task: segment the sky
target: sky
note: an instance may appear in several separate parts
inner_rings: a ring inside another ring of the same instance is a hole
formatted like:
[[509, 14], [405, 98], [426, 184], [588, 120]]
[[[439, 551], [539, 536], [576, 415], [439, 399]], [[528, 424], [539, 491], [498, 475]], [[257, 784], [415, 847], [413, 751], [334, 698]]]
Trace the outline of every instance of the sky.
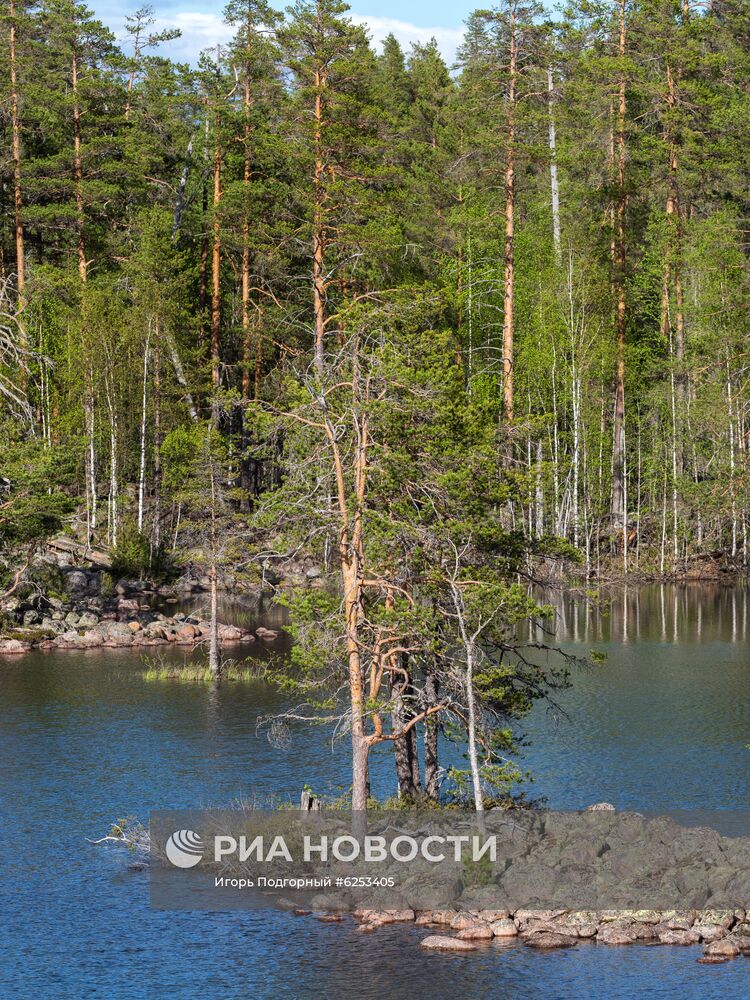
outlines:
[[[366, 25], [376, 46], [390, 31], [397, 37], [407, 52], [412, 42], [427, 42], [434, 36], [447, 63], [453, 63], [461, 38], [463, 20], [481, 3], [468, 0], [443, 1], [415, 0], [354, 0], [351, 15], [353, 21]], [[124, 23], [126, 15], [149, 3], [153, 6], [158, 28], [177, 27], [182, 31], [182, 38], [163, 45], [162, 52], [175, 60], [193, 62], [203, 48], [230, 40], [232, 30], [222, 23], [223, 0], [212, 4], [210, 0], [88, 0], [88, 5], [121, 41], [124, 36]], [[280, 8], [285, 6], [284, 0], [274, 0], [273, 5]]]

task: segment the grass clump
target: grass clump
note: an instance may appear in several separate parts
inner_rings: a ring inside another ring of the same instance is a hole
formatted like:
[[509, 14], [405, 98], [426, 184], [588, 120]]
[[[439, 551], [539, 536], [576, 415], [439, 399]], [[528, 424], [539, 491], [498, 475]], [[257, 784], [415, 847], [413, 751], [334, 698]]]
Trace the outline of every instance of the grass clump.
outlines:
[[[186, 663], [180, 664], [168, 663], [163, 660], [146, 660], [147, 668], [142, 674], [144, 681], [151, 683], [165, 682], [211, 683], [216, 680], [208, 664], [207, 660], [196, 663]], [[222, 663], [220, 677], [221, 681], [249, 682], [261, 679], [265, 673], [265, 668], [260, 662], [227, 660]]]

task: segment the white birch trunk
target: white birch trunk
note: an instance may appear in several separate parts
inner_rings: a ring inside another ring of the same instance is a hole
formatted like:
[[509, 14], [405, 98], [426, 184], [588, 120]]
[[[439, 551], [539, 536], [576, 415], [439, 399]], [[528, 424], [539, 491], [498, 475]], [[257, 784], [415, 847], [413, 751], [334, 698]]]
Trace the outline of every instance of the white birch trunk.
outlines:
[[[210, 553], [211, 557], [210, 572], [210, 622], [209, 645], [209, 668], [214, 678], [218, 679], [221, 671], [221, 666], [218, 636], [218, 581], [217, 548], [218, 543], [217, 532], [217, 492], [216, 475], [213, 458], [209, 451], [208, 459], [210, 475], [210, 495], [211, 499], [210, 516]], [[208, 443], [210, 450], [210, 437]]]
[[137, 523], [139, 532], [143, 531], [146, 471], [146, 430], [148, 395], [148, 373], [150, 346], [150, 331], [146, 341], [144, 356], [142, 390], [142, 404], [140, 438], [140, 452]]
[[536, 526], [536, 533], [538, 537], [544, 536], [544, 497], [542, 476], [543, 462], [543, 448], [541, 438], [537, 441], [536, 454], [536, 479], [535, 502], [536, 510], [535, 514]]
[[556, 261], [559, 267], [561, 260], [561, 236], [558, 175], [556, 157], [556, 134], [553, 107], [554, 85], [552, 68], [548, 67], [548, 103], [549, 125], [550, 175], [554, 249]]
[[477, 721], [476, 705], [473, 678], [477, 647], [476, 642], [479, 631], [469, 634], [466, 620], [464, 598], [456, 582], [458, 575], [458, 557], [456, 557], [456, 572], [450, 583], [453, 604], [465, 655], [465, 672], [464, 679], [467, 713], [467, 745], [475, 810], [477, 814], [479, 830], [484, 831], [484, 808], [476, 737]]
[[108, 505], [108, 543], [113, 547], [117, 545], [118, 529], [118, 512], [117, 508], [118, 498], [117, 440], [117, 418], [113, 387], [108, 376], [105, 376], [105, 389], [110, 422], [110, 481]]
[[95, 436], [95, 418], [93, 384], [93, 373], [89, 369], [88, 376], [86, 401], [84, 405], [87, 442], [87, 451], [86, 474], [87, 488], [90, 504], [88, 533], [90, 539], [97, 527], [98, 499], [97, 494], [96, 473]]
[[165, 337], [166, 345], [178, 383], [183, 390], [189, 413], [193, 422], [197, 422], [199, 418], [192, 395], [189, 390], [177, 346], [171, 334]]
[[732, 558], [736, 557], [737, 547], [737, 520], [735, 490], [735, 450], [733, 410], [733, 399], [731, 379], [729, 365], [729, 360], [727, 357], [727, 379], [726, 383], [728, 407], [728, 423], [730, 470], [731, 507], [732, 519]]

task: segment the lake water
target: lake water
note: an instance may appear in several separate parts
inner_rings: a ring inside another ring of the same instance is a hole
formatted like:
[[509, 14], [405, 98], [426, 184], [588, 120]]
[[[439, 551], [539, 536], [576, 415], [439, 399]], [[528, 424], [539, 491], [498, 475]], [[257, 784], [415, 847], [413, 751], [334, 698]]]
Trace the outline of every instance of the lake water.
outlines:
[[[200, 684], [144, 683], [139, 655], [126, 649], [36, 654], [0, 660], [0, 916], [5, 942], [0, 953], [0, 998], [201, 998], [340, 998], [348, 1000], [404, 995], [417, 1000], [457, 1000], [461, 998], [698, 998], [748, 995], [749, 964], [743, 958], [722, 966], [699, 966], [697, 948], [581, 946], [573, 950], [538, 955], [518, 945], [462, 957], [421, 953], [415, 928], [385, 928], [371, 935], [355, 935], [353, 924], [329, 925], [279, 912], [161, 913], [148, 908], [148, 873], [129, 870], [125, 851], [87, 845], [85, 838], [102, 836], [114, 819], [132, 814], [146, 820], [150, 809], [224, 805], [240, 797], [272, 794], [297, 798], [302, 784], [330, 792], [347, 784], [348, 746], [332, 743], [323, 730], [297, 727], [286, 749], [272, 746], [255, 721], [279, 709], [282, 700], [261, 683], [227, 684], [214, 691]], [[557, 808], [578, 808], [605, 799], [620, 808], [745, 810], [749, 808], [750, 738], [750, 596], [744, 588], [643, 588], [616, 595], [605, 615], [566, 599], [559, 604], [559, 638], [569, 649], [605, 652], [605, 664], [576, 670], [572, 689], [561, 694], [561, 713], [536, 711], [526, 728], [532, 740], [524, 761], [537, 777], [531, 790]], [[385, 752], [375, 756], [375, 792], [390, 792], [392, 766]], [[262, 623], [275, 625], [273, 612]]]

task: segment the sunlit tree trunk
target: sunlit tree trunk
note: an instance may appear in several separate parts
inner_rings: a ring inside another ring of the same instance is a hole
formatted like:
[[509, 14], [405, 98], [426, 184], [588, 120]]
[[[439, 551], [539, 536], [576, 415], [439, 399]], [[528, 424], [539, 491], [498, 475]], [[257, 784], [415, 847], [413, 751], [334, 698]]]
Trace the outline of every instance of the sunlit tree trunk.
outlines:
[[559, 190], [556, 148], [556, 130], [553, 109], [554, 87], [553, 72], [551, 67], [548, 67], [548, 104], [549, 124], [550, 176], [552, 214], [553, 224], [553, 242], [556, 261], [559, 267], [561, 260], [561, 236]]
[[[73, 168], [74, 194], [76, 210], [76, 242], [79, 276], [83, 290], [87, 283], [88, 273], [84, 233], [85, 213], [83, 194], [82, 148], [81, 138], [79, 92], [78, 54], [74, 44], [71, 65], [71, 77], [73, 101]], [[87, 436], [88, 467], [87, 472], [91, 502], [91, 511], [89, 527], [89, 538], [93, 536], [97, 526], [97, 504], [95, 420], [94, 382], [93, 369], [90, 366], [86, 381], [86, 397], [84, 405]]]
[[242, 251], [242, 267], [241, 284], [242, 306], [243, 348], [242, 393], [244, 399], [250, 399], [250, 360], [252, 356], [251, 330], [250, 255], [250, 229], [249, 206], [252, 161], [251, 156], [251, 147], [252, 135], [250, 115], [252, 103], [250, 55], [249, 50], [251, 34], [251, 24], [246, 25], [248, 48], [244, 82], [243, 105], [245, 118], [243, 139], [244, 145], [243, 190]]
[[200, 251], [198, 304], [199, 312], [198, 347], [202, 361], [205, 357], [205, 346], [206, 342], [209, 293], [208, 289], [209, 283], [209, 237], [207, 221], [208, 211], [208, 188], [207, 183], [204, 179], [202, 186], [202, 221]]
[[313, 183], [313, 196], [314, 200], [312, 246], [314, 330], [315, 363], [318, 373], [322, 375], [324, 367], [325, 308], [326, 298], [325, 257], [325, 212], [324, 161], [322, 143], [323, 115], [323, 96], [327, 83], [327, 75], [323, 67], [318, 67], [315, 72], [314, 129], [315, 157]]
[[450, 581], [453, 603], [464, 655], [464, 691], [466, 703], [467, 753], [469, 761], [475, 812], [477, 813], [480, 829], [483, 828], [484, 805], [477, 742], [477, 711], [474, 681], [477, 654], [476, 633], [470, 633], [466, 617], [464, 597], [458, 584], [457, 573]]
[[150, 330], [145, 344], [143, 368], [141, 410], [140, 447], [137, 524], [139, 532], [143, 530], [146, 475], [147, 414], [148, 408], [148, 378], [150, 347]]
[[110, 480], [108, 504], [108, 541], [113, 547], [117, 545], [118, 535], [118, 505], [119, 495], [117, 448], [118, 426], [116, 399], [114, 393], [115, 387], [109, 371], [105, 376], [105, 392], [109, 417], [110, 459]]
[[[672, 118], [676, 105], [674, 74], [668, 62], [666, 69], [667, 89], [666, 101], [668, 120], [666, 135], [668, 158], [668, 189], [665, 213], [666, 221], [666, 240], [663, 275], [661, 311], [661, 335], [668, 342], [672, 364], [670, 379], [672, 405], [673, 533], [675, 568], [678, 554], [678, 487], [677, 478], [682, 468], [681, 428], [686, 382], [684, 369], [685, 343], [684, 297], [682, 279], [682, 232], [678, 176], [678, 149]], [[674, 288], [674, 325], [671, 308], [672, 284]]]
[[543, 469], [543, 446], [541, 438], [537, 440], [536, 449], [536, 470], [535, 493], [535, 532], [538, 538], [544, 535], [544, 488], [542, 475]]
[[[616, 339], [616, 361], [613, 442], [612, 514], [615, 532], [621, 535], [624, 560], [627, 552], [627, 524], [625, 506], [625, 352], [626, 330], [625, 255], [625, 211], [626, 207], [625, 164], [626, 81], [624, 66], [620, 70], [617, 106], [615, 138], [616, 181], [617, 199], [615, 208], [614, 253], [614, 276]], [[626, 56], [626, 0], [621, 0], [620, 4], [618, 53], [622, 61]]]
[[221, 672], [221, 663], [218, 633], [218, 549], [217, 516], [218, 492], [216, 478], [216, 470], [213, 458], [210, 451], [210, 427], [209, 438], [208, 459], [210, 486], [210, 564], [209, 569], [210, 591], [209, 661], [209, 668], [214, 678], [218, 679]]
[[76, 228], [78, 265], [80, 280], [85, 284], [87, 280], [87, 264], [84, 233], [85, 214], [83, 190], [82, 149], [80, 120], [81, 116], [79, 98], [79, 68], [77, 51], [74, 47], [72, 58], [71, 70], [73, 105], [73, 129], [74, 151], [73, 163], [74, 185], [74, 193], [76, 209]]
[[[253, 343], [253, 325], [251, 321], [250, 238], [250, 189], [252, 162], [251, 151], [252, 133], [250, 115], [252, 104], [250, 46], [252, 26], [249, 20], [246, 25], [247, 45], [244, 79], [243, 106], [245, 118], [243, 139], [244, 145], [242, 247], [241, 293], [242, 303], [242, 400], [247, 403], [251, 394], [251, 368], [254, 356], [259, 354]], [[243, 406], [242, 417], [242, 453], [241, 457], [242, 507], [248, 510], [250, 493], [254, 492], [250, 472], [250, 461], [247, 454], [250, 443], [247, 430], [246, 410]], [[257, 398], [257, 384], [253, 395]]]
[[218, 416], [218, 401], [217, 397], [221, 376], [220, 365], [221, 299], [221, 228], [219, 210], [222, 194], [222, 153], [218, 134], [215, 139], [213, 167], [213, 219], [211, 320], [211, 379], [213, 395], [212, 404], [213, 423], [216, 423]]
[[503, 333], [503, 395], [505, 416], [508, 421], [513, 419], [514, 392], [513, 360], [514, 350], [514, 220], [515, 198], [515, 150], [517, 57], [516, 10], [514, 5], [511, 9], [508, 93], [507, 142], [505, 176], [504, 278]]
[[161, 393], [161, 352], [159, 348], [159, 327], [157, 322], [156, 331], [156, 344], [154, 362], [154, 419], [153, 498], [152, 538], [154, 547], [157, 551], [161, 544], [161, 449], [162, 440]]
[[96, 471], [95, 422], [93, 379], [93, 370], [88, 368], [86, 374], [84, 411], [86, 434], [86, 474], [87, 492], [89, 499], [88, 540], [92, 539], [97, 526], [98, 506]]
[[[14, 207], [15, 240], [16, 246], [16, 276], [19, 312], [23, 309], [25, 302], [25, 260], [24, 231], [22, 215], [23, 205], [21, 173], [21, 153], [19, 107], [19, 93], [17, 71], [16, 28], [14, 0], [9, 1], [9, 53], [11, 93], [11, 149], [13, 165]], [[23, 324], [20, 330], [23, 346], [25, 346], [25, 334]]]
[[734, 404], [729, 359], [727, 350], [726, 373], [727, 413], [730, 473], [731, 523], [731, 554], [734, 559], [737, 553], [738, 527], [735, 478], [736, 466], [734, 414]]

